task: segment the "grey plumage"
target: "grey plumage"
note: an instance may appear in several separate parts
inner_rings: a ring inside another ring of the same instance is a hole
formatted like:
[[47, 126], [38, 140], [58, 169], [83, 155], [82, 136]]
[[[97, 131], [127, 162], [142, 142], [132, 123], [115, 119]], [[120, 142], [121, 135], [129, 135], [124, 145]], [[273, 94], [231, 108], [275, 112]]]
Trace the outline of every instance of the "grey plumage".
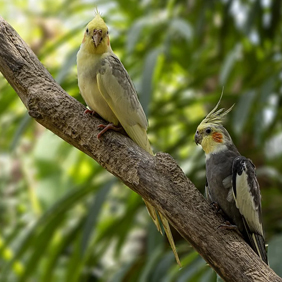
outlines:
[[[226, 215], [231, 222], [236, 225], [242, 234], [244, 230], [244, 226], [241, 215], [236, 205], [234, 198], [229, 196], [232, 195], [232, 184], [230, 176], [232, 175], [232, 165], [233, 161], [236, 157], [240, 155], [238, 151], [231, 147], [216, 154], [211, 154], [209, 158], [206, 161], [206, 174], [208, 186], [209, 196], [210, 194], [210, 201], [217, 203]], [[223, 181], [226, 179], [230, 179], [230, 181]]]
[[206, 172], [207, 182], [206, 193], [209, 201], [217, 203], [227, 217], [231, 224], [235, 224], [245, 240], [260, 257], [264, 261], [268, 264], [261, 218], [261, 197], [258, 182], [256, 178], [254, 166], [251, 161], [240, 155], [240, 154], [234, 145], [226, 146], [226, 149], [215, 154], [211, 154], [206, 161]]
[[240, 155], [231, 138], [227, 130], [221, 124], [224, 117], [230, 111], [232, 107], [225, 112], [223, 109], [217, 110], [219, 103], [215, 107], [198, 126], [195, 136], [195, 143], [201, 145], [206, 155], [206, 182], [205, 193], [209, 202], [214, 202], [223, 212], [227, 219], [232, 225], [236, 225], [245, 240], [260, 257], [266, 263], [268, 263], [261, 217], [261, 198], [259, 185], [255, 173], [255, 167], [250, 160]]

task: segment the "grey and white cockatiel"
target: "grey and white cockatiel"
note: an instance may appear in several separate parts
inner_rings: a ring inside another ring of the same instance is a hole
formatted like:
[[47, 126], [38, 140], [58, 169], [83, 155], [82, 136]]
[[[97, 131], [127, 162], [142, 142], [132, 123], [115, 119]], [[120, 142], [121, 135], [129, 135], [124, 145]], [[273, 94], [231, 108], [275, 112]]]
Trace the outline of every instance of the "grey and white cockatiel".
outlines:
[[[84, 37], [77, 56], [77, 64], [78, 84], [82, 96], [89, 108], [110, 123], [106, 126], [102, 125], [98, 126], [103, 129], [98, 135], [98, 139], [109, 129], [118, 130], [118, 126], [123, 128], [131, 139], [150, 154], [153, 154], [146, 132], [147, 128], [147, 120], [142, 107], [138, 99], [136, 91], [128, 74], [121, 62], [111, 49], [109, 36], [107, 26], [98, 11], [93, 20], [89, 22], [85, 30]], [[159, 215], [168, 239], [175, 256], [177, 263], [181, 266], [169, 225], [168, 220], [148, 202], [144, 200], [148, 210], [158, 230], [162, 232], [158, 216]]]
[[209, 201], [217, 204], [222, 210], [231, 224], [235, 224], [245, 240], [264, 262], [268, 263], [267, 255], [262, 224], [261, 197], [259, 185], [255, 173], [255, 167], [251, 160], [241, 156], [234, 144], [228, 132], [222, 125], [223, 119], [231, 110], [233, 106], [226, 111], [223, 109], [217, 110], [221, 97], [216, 106], [198, 126], [195, 136], [195, 143], [201, 145], [206, 157], [206, 177], [207, 181], [206, 188], [206, 195]]

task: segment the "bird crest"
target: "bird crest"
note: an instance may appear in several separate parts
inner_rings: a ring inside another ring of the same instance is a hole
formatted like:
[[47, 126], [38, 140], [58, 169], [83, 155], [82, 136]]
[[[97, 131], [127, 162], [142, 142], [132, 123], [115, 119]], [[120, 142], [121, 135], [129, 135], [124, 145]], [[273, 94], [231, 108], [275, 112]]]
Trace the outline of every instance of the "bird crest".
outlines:
[[97, 14], [98, 15], [101, 17], [102, 17], [102, 15], [100, 11], [99, 11], [97, 7], [95, 7], [94, 12], [94, 18]]
[[222, 123], [225, 116], [231, 111], [235, 104], [232, 105], [226, 112], [224, 108], [217, 110], [220, 103], [223, 95], [223, 90], [220, 97], [220, 98], [218, 102], [211, 112], [207, 114], [207, 115], [202, 121], [200, 124], [200, 125], [211, 124], [220, 124]]

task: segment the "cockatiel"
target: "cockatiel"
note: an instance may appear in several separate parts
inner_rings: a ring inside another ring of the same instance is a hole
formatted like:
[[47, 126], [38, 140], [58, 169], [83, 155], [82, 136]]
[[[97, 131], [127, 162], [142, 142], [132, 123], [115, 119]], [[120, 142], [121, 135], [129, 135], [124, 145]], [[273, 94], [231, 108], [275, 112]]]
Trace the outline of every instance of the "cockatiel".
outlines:
[[[124, 129], [130, 138], [146, 151], [153, 155], [153, 153], [146, 133], [147, 127], [147, 120], [142, 107], [138, 99], [136, 91], [132, 82], [126, 70], [121, 62], [111, 49], [108, 28], [98, 11], [93, 19], [86, 27], [83, 40], [77, 55], [77, 65], [78, 83], [81, 94], [86, 103], [91, 110], [99, 115], [104, 119], [110, 123], [106, 126], [102, 125], [98, 126], [103, 129], [98, 135], [98, 139], [109, 129], [119, 130], [120, 125]], [[175, 256], [177, 263], [181, 266], [169, 225], [168, 220], [148, 202], [144, 200], [148, 210], [158, 230], [163, 233], [157, 215], [159, 215], [168, 239]]]
[[206, 188], [206, 195], [209, 202], [217, 204], [222, 210], [231, 224], [235, 224], [245, 240], [264, 262], [268, 263], [267, 255], [263, 230], [262, 226], [261, 203], [261, 197], [259, 185], [255, 173], [255, 167], [251, 160], [241, 156], [234, 144], [228, 132], [222, 125], [223, 119], [231, 110], [233, 106], [226, 111], [223, 109], [217, 110], [222, 96], [215, 107], [198, 126], [195, 136], [196, 145], [200, 144], [205, 153], [206, 159], [206, 177], [207, 181]]

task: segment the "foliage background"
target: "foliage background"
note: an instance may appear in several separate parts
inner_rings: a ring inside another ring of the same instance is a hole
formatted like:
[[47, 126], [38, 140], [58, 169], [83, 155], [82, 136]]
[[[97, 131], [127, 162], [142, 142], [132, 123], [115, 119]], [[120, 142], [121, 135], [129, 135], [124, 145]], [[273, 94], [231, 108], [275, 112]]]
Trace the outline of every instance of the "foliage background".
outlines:
[[[282, 161], [281, 86], [282, 42], [281, 1], [221, 0], [216, 1], [174, 0], [163, 1], [153, 0], [103, 0], [97, 1], [67, 0], [1, 0], [0, 5], [1, 16], [8, 21], [31, 47], [59, 84], [71, 95], [83, 103], [77, 86], [76, 69], [76, 56], [82, 37], [85, 25], [93, 18], [95, 5], [102, 12], [110, 29], [111, 45], [126, 67], [138, 91], [141, 102], [149, 118], [149, 137], [155, 152], [162, 151], [170, 153], [177, 161], [187, 175], [203, 193], [205, 183], [204, 153], [193, 143], [193, 135], [198, 123], [216, 103], [224, 85], [223, 107], [236, 105], [225, 124], [240, 152], [254, 161], [261, 187], [264, 227], [269, 247], [270, 266], [282, 277]], [[31, 119], [13, 89], [0, 76], [0, 281], [94, 281], [157, 281], [216, 281], [216, 275], [190, 246], [175, 232], [175, 239], [183, 265], [179, 270], [166, 240], [156, 230], [147, 213], [141, 198], [118, 181], [90, 158], [64, 142]]]

